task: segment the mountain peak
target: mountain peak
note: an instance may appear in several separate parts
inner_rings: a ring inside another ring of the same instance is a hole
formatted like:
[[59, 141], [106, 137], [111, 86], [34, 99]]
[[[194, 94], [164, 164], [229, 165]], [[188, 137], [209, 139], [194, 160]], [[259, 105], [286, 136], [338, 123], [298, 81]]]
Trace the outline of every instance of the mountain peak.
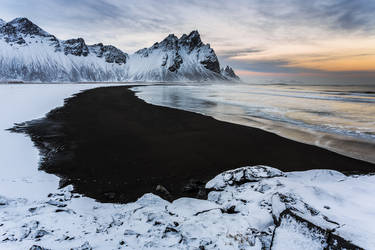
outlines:
[[191, 32], [190, 31], [189, 35], [183, 34], [179, 40], [180, 44], [184, 45], [185, 46], [189, 46], [190, 50], [194, 49], [195, 47], [199, 47], [203, 45], [203, 43], [201, 40], [200, 35], [198, 31], [199, 30], [195, 30]]
[[6, 24], [6, 22], [2, 19], [0, 17], [0, 27]]
[[236, 75], [234, 71], [230, 66], [226, 66], [225, 68], [221, 70], [222, 75], [224, 75], [224, 76], [232, 79], [239, 80], [240, 78]]
[[50, 34], [43, 30], [28, 19], [24, 17], [20, 17], [14, 19], [8, 23], [6, 24], [14, 27], [14, 32], [19, 32], [24, 34], [27, 35], [33, 35], [46, 36], [50, 36]]
[[165, 48], [168, 49], [175, 49], [177, 47], [178, 39], [174, 34], [169, 34], [168, 36], [159, 43], [156, 43], [153, 47], [157, 48], [158, 47], [160, 46]]
[[190, 38], [195, 37], [200, 38], [200, 32], [199, 34], [198, 30], [193, 30], [193, 32], [192, 30], [188, 36], [188, 37], [192, 37]]

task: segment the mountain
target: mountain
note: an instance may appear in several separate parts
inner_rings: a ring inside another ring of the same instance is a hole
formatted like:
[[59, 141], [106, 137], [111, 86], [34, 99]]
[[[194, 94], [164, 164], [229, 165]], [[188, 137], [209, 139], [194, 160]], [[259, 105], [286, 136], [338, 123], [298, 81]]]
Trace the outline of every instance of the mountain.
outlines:
[[232, 68], [228, 66], [224, 67], [226, 68], [221, 69], [221, 74], [226, 77], [230, 79], [240, 80], [241, 79], [237, 76]]
[[202, 81], [209, 80], [238, 81], [239, 79], [229, 66], [222, 70], [215, 52], [209, 45], [202, 42], [198, 31], [193, 31], [188, 35], [184, 34], [179, 38], [172, 34], [168, 36], [162, 41], [148, 48], [144, 48], [130, 55], [113, 46], [100, 43], [92, 45], [87, 45], [83, 38], [60, 40], [53, 35], [45, 31], [26, 18], [17, 18], [7, 23], [0, 19], [0, 81], [8, 81], [15, 80], [44, 82], [73, 81], [168, 81]]

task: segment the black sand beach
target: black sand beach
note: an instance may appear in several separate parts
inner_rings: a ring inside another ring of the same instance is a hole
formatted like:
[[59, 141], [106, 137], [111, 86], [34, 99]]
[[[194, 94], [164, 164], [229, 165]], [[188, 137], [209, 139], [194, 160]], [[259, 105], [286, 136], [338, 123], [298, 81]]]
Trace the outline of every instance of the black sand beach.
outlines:
[[[136, 97], [128, 87], [106, 87], [86, 91], [66, 100], [65, 105], [48, 113], [45, 118], [18, 125], [13, 130], [17, 132], [27, 132], [43, 155], [41, 169], [63, 177], [62, 185], [73, 183], [77, 191], [101, 201], [122, 202], [133, 201], [145, 193], [152, 192], [159, 194], [168, 199], [172, 199], [182, 196], [205, 197], [204, 183], [222, 171], [244, 166], [261, 164], [274, 167], [284, 171], [316, 169], [333, 169], [349, 174], [375, 172], [375, 165], [343, 156], [317, 147], [289, 140], [262, 130], [219, 121], [199, 114], [148, 104]], [[158, 184], [164, 187], [156, 190]]]

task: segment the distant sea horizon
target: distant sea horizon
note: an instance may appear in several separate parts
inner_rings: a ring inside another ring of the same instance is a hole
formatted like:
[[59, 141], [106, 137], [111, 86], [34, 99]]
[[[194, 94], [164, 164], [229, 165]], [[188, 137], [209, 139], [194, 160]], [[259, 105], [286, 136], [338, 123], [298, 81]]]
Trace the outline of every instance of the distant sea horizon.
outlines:
[[375, 86], [369, 85], [306, 84], [264, 83], [255, 84], [242, 82], [238, 83], [172, 84], [134, 87], [137, 96], [148, 103], [191, 111], [211, 116], [217, 119], [247, 126], [256, 127], [290, 139], [314, 145], [355, 158], [375, 163], [375, 158], [373, 154], [375, 147]]

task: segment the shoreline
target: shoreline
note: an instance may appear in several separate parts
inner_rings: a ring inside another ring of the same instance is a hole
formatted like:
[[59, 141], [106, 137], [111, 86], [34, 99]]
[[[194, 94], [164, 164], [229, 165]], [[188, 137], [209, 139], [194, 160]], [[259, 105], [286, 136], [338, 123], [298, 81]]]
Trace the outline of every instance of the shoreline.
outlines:
[[28, 133], [42, 155], [41, 169], [45, 171], [62, 177], [61, 186], [73, 184], [78, 192], [103, 202], [127, 202], [135, 200], [143, 194], [151, 192], [170, 200], [183, 196], [203, 198], [207, 195], [204, 186], [207, 180], [224, 171], [247, 165], [267, 165], [285, 171], [300, 171], [312, 169], [334, 169], [348, 174], [375, 172], [375, 165], [354, 159], [314, 146], [293, 141], [263, 130], [219, 121], [203, 115], [149, 104], [136, 97], [130, 86], [117, 86], [92, 89], [79, 93], [66, 100], [63, 107], [50, 111], [45, 118], [31, 121], [14, 128], [14, 132], [23, 132]]

